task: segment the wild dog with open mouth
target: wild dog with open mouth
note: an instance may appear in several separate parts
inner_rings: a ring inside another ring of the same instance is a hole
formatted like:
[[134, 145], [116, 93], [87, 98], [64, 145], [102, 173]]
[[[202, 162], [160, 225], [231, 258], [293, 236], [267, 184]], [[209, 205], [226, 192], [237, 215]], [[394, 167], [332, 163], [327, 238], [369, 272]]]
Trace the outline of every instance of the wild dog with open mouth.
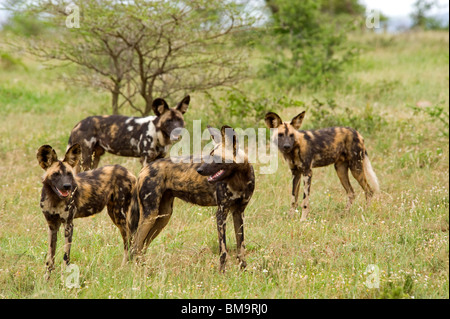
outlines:
[[[186, 96], [175, 108], [170, 108], [165, 100], [159, 98], [154, 101], [152, 107], [156, 116], [141, 117], [130, 117], [118, 115], [98, 116], [92, 116], [82, 120], [72, 129], [67, 148], [76, 143], [80, 144], [82, 155], [77, 171], [97, 168], [101, 157], [105, 151], [116, 155], [132, 157], [139, 157], [142, 164], [147, 164], [156, 159], [165, 157], [169, 146], [172, 142], [171, 137], [171, 133], [176, 129], [184, 128], [185, 124], [183, 114], [187, 111], [190, 101], [190, 97]], [[178, 136], [173, 136], [175, 140]]]
[[40, 147], [37, 153], [37, 157], [39, 164], [45, 171], [42, 179], [43, 185], [40, 202], [40, 206], [49, 226], [49, 249], [46, 263], [47, 269], [46, 277], [49, 278], [50, 272], [54, 269], [55, 253], [57, 238], [57, 233], [62, 222], [65, 230], [64, 260], [67, 266], [69, 264], [73, 230], [73, 219], [90, 216], [101, 212], [105, 206], [114, 224], [118, 227], [124, 241], [124, 262], [126, 260], [130, 243], [127, 230], [126, 217], [132, 198], [132, 190], [137, 179], [127, 169], [119, 165], [107, 166], [86, 172], [75, 174], [74, 168], [77, 164], [81, 155], [81, 149], [78, 144], [74, 144], [67, 151], [63, 160], [58, 160], [56, 153], [49, 144]]
[[301, 221], [305, 221], [309, 211], [309, 199], [312, 174], [312, 168], [334, 164], [338, 176], [348, 196], [348, 201], [346, 209], [349, 209], [354, 199], [354, 192], [348, 177], [348, 168], [364, 190], [367, 202], [372, 197], [374, 190], [378, 192], [379, 188], [378, 180], [372, 168], [364, 143], [364, 139], [355, 129], [348, 127], [333, 127], [316, 130], [299, 130], [305, 115], [304, 111], [292, 119], [291, 123], [283, 122], [277, 114], [270, 112], [265, 117], [265, 123], [270, 128], [277, 128], [272, 137], [290, 168], [293, 176], [292, 196], [290, 214], [293, 215], [297, 208], [298, 197], [301, 175], [304, 175], [304, 190]]
[[192, 155], [187, 163], [178, 159], [174, 161], [170, 158], [160, 159], [145, 166], [140, 172], [136, 186], [133, 192], [133, 201], [128, 218], [128, 224], [129, 230], [133, 236], [133, 247], [130, 255], [131, 259], [136, 253], [139, 257], [147, 248], [151, 242], [167, 224], [172, 214], [174, 197], [179, 198], [187, 202], [203, 206], [218, 206], [216, 217], [220, 251], [220, 270], [224, 272], [227, 255], [227, 251], [225, 237], [227, 213], [232, 213], [237, 244], [237, 255], [241, 268], [246, 268], [244, 238], [244, 211], [253, 193], [255, 186], [255, 180], [253, 168], [242, 150], [238, 150], [236, 134], [232, 128], [225, 126], [221, 130], [221, 134], [209, 127], [215, 146], [210, 155], [203, 158], [203, 163], [194, 163]]

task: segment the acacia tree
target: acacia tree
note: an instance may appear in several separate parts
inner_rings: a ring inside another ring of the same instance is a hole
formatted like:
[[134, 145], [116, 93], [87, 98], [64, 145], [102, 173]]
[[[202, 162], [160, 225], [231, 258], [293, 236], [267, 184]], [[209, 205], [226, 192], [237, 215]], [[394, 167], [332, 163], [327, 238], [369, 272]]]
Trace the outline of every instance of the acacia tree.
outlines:
[[[188, 0], [157, 1], [139, 0], [130, 1], [110, 0], [75, 1], [59, 0], [29, 1], [19, 9], [23, 12], [34, 12], [57, 27], [50, 37], [33, 38], [28, 42], [30, 52], [48, 60], [53, 59], [72, 62], [82, 67], [83, 72], [71, 79], [92, 86], [100, 87], [109, 91], [112, 96], [112, 111], [117, 114], [122, 105], [127, 105], [144, 116], [150, 114], [152, 103], [155, 97], [170, 98], [177, 98], [181, 95], [195, 91], [203, 91], [220, 86], [233, 86], [246, 76], [247, 65], [244, 48], [233, 46], [229, 36], [251, 28], [253, 21], [240, 10], [240, 6], [233, 1], [213, 0]], [[80, 13], [79, 28], [67, 28], [66, 23], [74, 13], [74, 7]]]

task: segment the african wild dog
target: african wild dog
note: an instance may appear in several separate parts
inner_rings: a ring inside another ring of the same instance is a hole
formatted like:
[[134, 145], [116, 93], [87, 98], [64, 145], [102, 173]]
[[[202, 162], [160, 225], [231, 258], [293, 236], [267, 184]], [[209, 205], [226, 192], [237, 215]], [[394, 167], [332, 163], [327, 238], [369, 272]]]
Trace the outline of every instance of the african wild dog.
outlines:
[[[174, 197], [202, 206], [218, 206], [216, 217], [220, 251], [220, 270], [225, 271], [227, 252], [225, 238], [226, 219], [229, 212], [232, 213], [237, 244], [237, 255], [241, 268], [246, 268], [244, 238], [244, 227], [243, 223], [244, 211], [253, 193], [255, 185], [254, 171], [244, 152], [237, 147], [237, 140], [234, 129], [224, 126], [219, 134], [209, 127], [210, 132], [213, 136], [214, 148], [209, 156], [203, 157], [201, 163], [195, 163], [194, 157], [186, 158], [188, 163], [182, 162], [181, 158], [175, 159], [168, 158], [155, 161], [143, 168], [138, 177], [136, 187], [133, 192], [133, 203], [127, 217], [129, 230], [133, 236], [133, 246], [130, 257], [136, 254], [140, 256], [147, 248], [151, 242], [167, 224], [172, 214]], [[228, 159], [227, 163], [223, 159]]]
[[365, 147], [363, 138], [355, 129], [348, 127], [334, 127], [315, 130], [299, 130], [305, 115], [304, 111], [292, 119], [291, 123], [283, 122], [277, 114], [270, 112], [265, 117], [266, 125], [270, 128], [277, 128], [272, 138], [277, 144], [280, 151], [290, 167], [293, 177], [292, 196], [290, 214], [293, 215], [297, 208], [298, 196], [301, 175], [304, 175], [304, 190], [301, 221], [305, 221], [309, 211], [309, 200], [312, 172], [312, 168], [334, 164], [338, 176], [348, 195], [347, 211], [354, 200], [354, 192], [348, 177], [348, 168], [364, 190], [367, 202], [372, 196], [374, 191], [379, 191], [378, 180], [373, 170]]
[[147, 164], [156, 159], [165, 157], [169, 146], [172, 143], [171, 138], [171, 134], [174, 129], [180, 128], [184, 128], [185, 124], [183, 114], [187, 111], [190, 101], [190, 97], [186, 96], [175, 108], [170, 108], [165, 100], [158, 98], [152, 103], [153, 110], [156, 116], [141, 117], [130, 117], [118, 115], [98, 116], [94, 116], [88, 117], [81, 121], [72, 129], [67, 148], [76, 143], [80, 144], [82, 155], [77, 171], [97, 168], [101, 157], [105, 151], [116, 155], [132, 157], [139, 157], [142, 164]]
[[49, 249], [46, 263], [47, 267], [47, 279], [54, 268], [55, 253], [57, 238], [57, 233], [62, 222], [65, 229], [64, 261], [68, 266], [70, 259], [70, 253], [73, 229], [73, 219], [90, 216], [99, 213], [106, 206], [109, 215], [114, 223], [119, 229], [124, 242], [124, 261], [127, 261], [129, 242], [127, 235], [126, 216], [131, 202], [132, 192], [136, 179], [128, 170], [119, 165], [107, 166], [86, 172], [75, 174], [74, 169], [78, 162], [81, 154], [81, 150], [79, 144], [74, 144], [67, 151], [63, 160], [58, 160], [56, 153], [49, 144], [40, 147], [37, 153], [38, 164], [45, 170], [42, 181], [43, 185], [41, 194], [40, 205], [49, 227]]

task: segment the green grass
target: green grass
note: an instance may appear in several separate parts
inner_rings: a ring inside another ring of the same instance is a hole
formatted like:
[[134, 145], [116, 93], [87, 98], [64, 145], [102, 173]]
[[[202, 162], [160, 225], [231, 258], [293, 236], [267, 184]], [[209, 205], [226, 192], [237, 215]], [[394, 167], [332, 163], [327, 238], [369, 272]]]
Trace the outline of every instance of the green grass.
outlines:
[[[70, 129], [86, 116], [108, 112], [109, 96], [91, 89], [67, 86], [60, 81], [61, 73], [74, 71], [44, 68], [34, 60], [23, 59], [27, 66], [0, 70], [0, 298], [417, 298], [449, 298], [449, 139], [442, 135], [442, 123], [424, 114], [415, 114], [408, 106], [424, 100], [449, 107], [448, 54], [448, 33], [414, 33], [391, 36], [385, 35], [360, 35], [358, 41], [364, 44], [365, 51], [358, 61], [346, 71], [346, 80], [338, 91], [288, 93], [295, 99], [305, 101], [310, 110], [304, 122], [306, 128], [311, 128], [322, 119], [308, 119], [315, 98], [324, 101], [332, 97], [338, 107], [337, 120], [345, 121], [343, 110], [347, 108], [355, 115], [354, 124], [361, 126], [374, 169], [380, 180], [381, 192], [367, 208], [362, 191], [352, 178], [357, 197], [350, 212], [344, 213], [346, 196], [333, 167], [317, 168], [313, 172], [310, 216], [306, 224], [288, 217], [291, 182], [289, 169], [280, 156], [277, 174], [256, 176], [256, 190], [245, 214], [245, 228], [248, 268], [240, 272], [236, 259], [234, 232], [229, 222], [227, 241], [230, 252], [226, 274], [220, 274], [214, 209], [195, 206], [176, 200], [173, 217], [168, 225], [148, 248], [143, 265], [121, 267], [122, 247], [121, 237], [105, 212], [91, 218], [76, 219], [71, 259], [80, 269], [80, 288], [67, 288], [64, 283], [68, 276], [62, 265], [63, 231], [59, 233], [55, 270], [48, 282], [44, 280], [47, 245], [47, 225], [39, 207], [42, 171], [36, 160], [36, 150], [43, 144], [51, 144], [63, 157]], [[207, 99], [193, 92], [190, 110], [185, 114], [189, 126], [193, 119], [209, 120]], [[102, 160], [103, 164], [120, 163], [138, 174], [140, 165], [137, 159], [117, 157], [107, 154]], [[376, 265], [380, 271], [380, 289], [366, 287], [368, 265]], [[288, 120], [303, 110], [294, 107], [278, 110], [283, 119]], [[266, 88], [263, 82], [255, 80], [242, 86], [253, 93]], [[369, 116], [377, 115], [385, 121], [371, 123]], [[225, 113], [221, 122], [208, 124], [219, 126], [228, 122]]]

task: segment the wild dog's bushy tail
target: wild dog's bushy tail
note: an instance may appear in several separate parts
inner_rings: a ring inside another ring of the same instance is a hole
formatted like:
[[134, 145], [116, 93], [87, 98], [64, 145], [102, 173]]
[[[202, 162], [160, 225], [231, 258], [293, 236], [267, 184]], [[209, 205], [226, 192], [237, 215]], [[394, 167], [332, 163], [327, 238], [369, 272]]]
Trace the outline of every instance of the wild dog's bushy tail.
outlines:
[[127, 225], [129, 237], [132, 238], [136, 231], [139, 223], [140, 215], [139, 205], [138, 190], [137, 183], [135, 184], [132, 190], [132, 197], [129, 211], [127, 215]]
[[380, 189], [378, 179], [374, 171], [373, 170], [367, 151], [366, 150], [363, 162], [363, 167], [365, 175], [370, 186], [373, 188], [374, 192], [380, 192]]

